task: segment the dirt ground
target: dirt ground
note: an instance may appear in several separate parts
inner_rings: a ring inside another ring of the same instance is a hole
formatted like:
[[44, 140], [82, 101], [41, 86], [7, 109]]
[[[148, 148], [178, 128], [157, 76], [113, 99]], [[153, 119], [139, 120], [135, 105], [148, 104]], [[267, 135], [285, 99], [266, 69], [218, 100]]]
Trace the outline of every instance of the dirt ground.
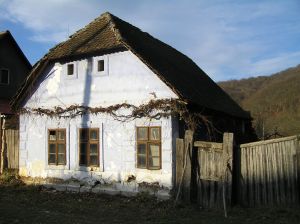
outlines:
[[222, 210], [214, 210], [202, 209], [197, 205], [189, 206], [174, 206], [173, 201], [159, 201], [145, 194], [130, 198], [119, 196], [112, 196], [87, 193], [86, 194], [59, 192], [52, 190], [47, 190], [40, 187], [0, 184], [0, 223], [28, 223], [32, 224], [39, 223], [62, 223], [66, 224], [87, 223], [186, 223], [207, 223], [211, 224], [220, 223], [244, 223], [242, 224], [266, 223], [274, 224], [295, 223], [300, 224], [300, 208], [249, 209], [236, 207], [229, 210], [229, 217], [225, 219]]

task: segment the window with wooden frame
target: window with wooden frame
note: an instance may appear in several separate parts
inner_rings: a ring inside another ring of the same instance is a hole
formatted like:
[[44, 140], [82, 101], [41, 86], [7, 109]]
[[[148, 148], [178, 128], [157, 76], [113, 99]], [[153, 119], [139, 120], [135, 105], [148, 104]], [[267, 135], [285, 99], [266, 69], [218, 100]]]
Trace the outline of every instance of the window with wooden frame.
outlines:
[[137, 168], [141, 168], [145, 169], [156, 170], [161, 169], [161, 127], [138, 127], [136, 128], [137, 148]]
[[79, 165], [84, 166], [91, 166], [96, 167], [94, 166], [99, 166], [99, 129], [97, 128], [83, 128], [79, 129]]
[[66, 163], [66, 129], [49, 129], [48, 132], [48, 164], [51, 165], [65, 165]]

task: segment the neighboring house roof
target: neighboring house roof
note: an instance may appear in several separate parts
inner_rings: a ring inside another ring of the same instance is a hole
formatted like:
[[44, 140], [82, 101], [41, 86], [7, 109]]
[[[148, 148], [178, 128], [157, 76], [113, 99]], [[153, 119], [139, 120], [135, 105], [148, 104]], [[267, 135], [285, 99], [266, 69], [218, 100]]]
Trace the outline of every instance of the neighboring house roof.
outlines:
[[0, 43], [1, 45], [1, 41], [5, 39], [6, 38], [8, 38], [12, 44], [15, 48], [20, 57], [24, 62], [29, 69], [33, 68], [32, 67], [26, 56], [25, 56], [23, 52], [17, 43], [12, 35], [9, 30], [5, 30], [7, 31], [0, 31]]
[[103, 54], [106, 52], [125, 50], [129, 50], [133, 53], [144, 63], [183, 100], [196, 105], [217, 111], [223, 112], [230, 115], [242, 118], [250, 118], [249, 113], [245, 111], [235, 102], [189, 58], [175, 49], [128, 23], [109, 13], [104, 13], [85, 27], [74, 34], [66, 41], [59, 44], [50, 50], [34, 67], [29, 76], [11, 103], [13, 108], [17, 109], [22, 101], [30, 92], [30, 88], [38, 78], [49, 63], [62, 60], [69, 60], [90, 55]]

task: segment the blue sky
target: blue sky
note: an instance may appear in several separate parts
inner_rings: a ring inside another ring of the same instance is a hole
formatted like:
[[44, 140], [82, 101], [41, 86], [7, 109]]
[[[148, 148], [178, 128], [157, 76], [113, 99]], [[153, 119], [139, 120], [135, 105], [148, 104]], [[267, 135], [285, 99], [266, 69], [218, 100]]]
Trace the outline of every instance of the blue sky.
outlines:
[[10, 30], [28, 59], [33, 64], [43, 56], [54, 45], [66, 39], [71, 34], [81, 28], [104, 12], [108, 11], [147, 32], [159, 39], [171, 45], [191, 58], [215, 81], [246, 78], [251, 76], [268, 75], [300, 64], [300, 0], [241, 0], [237, 1], [209, 0], [109, 0], [0, 0], [0, 30]]

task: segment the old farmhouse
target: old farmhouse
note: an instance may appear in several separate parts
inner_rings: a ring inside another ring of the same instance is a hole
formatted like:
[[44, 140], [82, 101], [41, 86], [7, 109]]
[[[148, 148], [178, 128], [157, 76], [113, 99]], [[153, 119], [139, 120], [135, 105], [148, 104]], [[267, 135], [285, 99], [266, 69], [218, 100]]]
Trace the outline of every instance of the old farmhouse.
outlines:
[[249, 113], [244, 111], [224, 92], [190, 59], [175, 49], [128, 23], [109, 13], [105, 13], [74, 34], [67, 40], [52, 48], [33, 68], [28, 78], [12, 101], [12, 107], [20, 113], [20, 161], [19, 174], [24, 176], [48, 178], [53, 177], [65, 179], [73, 178], [85, 181], [98, 181], [102, 183], [117, 184], [122, 190], [129, 190], [125, 185], [130, 182], [136, 192], [140, 183], [156, 183], [165, 189], [171, 189], [173, 185], [175, 164], [175, 141], [178, 136], [182, 136], [186, 128], [195, 128], [199, 139], [213, 138], [217, 141], [225, 130], [236, 133], [237, 139], [241, 142], [251, 135], [251, 119]]

